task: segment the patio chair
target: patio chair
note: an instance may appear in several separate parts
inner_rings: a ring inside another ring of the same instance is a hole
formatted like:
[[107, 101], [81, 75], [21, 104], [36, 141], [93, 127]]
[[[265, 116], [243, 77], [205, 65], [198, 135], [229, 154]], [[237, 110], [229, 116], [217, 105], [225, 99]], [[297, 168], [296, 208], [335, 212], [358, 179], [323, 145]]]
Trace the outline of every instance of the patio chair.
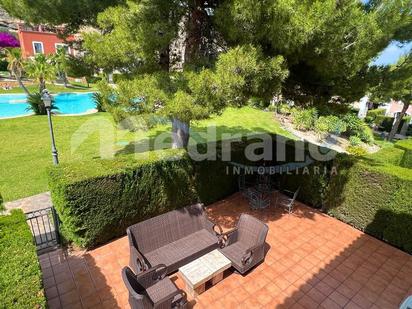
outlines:
[[252, 216], [247, 214], [241, 214], [241, 215], [236, 228], [227, 232], [222, 234], [223, 239], [224, 237], [222, 248], [220, 250], [232, 263], [232, 265], [239, 273], [244, 274], [253, 267], [264, 260], [265, 248], [265, 241], [268, 231], [268, 227], [266, 224]]
[[187, 300], [186, 295], [183, 291], [179, 290], [169, 277], [166, 277], [166, 265], [158, 265], [158, 266], [150, 269], [137, 275], [127, 266], [122, 269], [122, 277], [129, 293], [129, 303], [132, 309], [153, 309], [187, 308]]
[[289, 195], [292, 197], [281, 198], [280, 202], [279, 203], [280, 206], [286, 208], [286, 209], [290, 215], [293, 211], [293, 209], [295, 202], [300, 190], [300, 186], [295, 192], [287, 190], [284, 190], [282, 191]]
[[247, 177], [243, 174], [238, 177], [238, 182], [239, 192], [241, 192], [243, 196], [247, 197], [248, 199], [249, 195], [249, 190], [247, 190], [255, 184], [253, 183], [252, 183], [245, 178]]
[[247, 189], [247, 196], [249, 203], [250, 207], [255, 210], [258, 209], [262, 209], [270, 207], [270, 206], [272, 195], [271, 193], [263, 192], [262, 192], [257, 189], [252, 187]]

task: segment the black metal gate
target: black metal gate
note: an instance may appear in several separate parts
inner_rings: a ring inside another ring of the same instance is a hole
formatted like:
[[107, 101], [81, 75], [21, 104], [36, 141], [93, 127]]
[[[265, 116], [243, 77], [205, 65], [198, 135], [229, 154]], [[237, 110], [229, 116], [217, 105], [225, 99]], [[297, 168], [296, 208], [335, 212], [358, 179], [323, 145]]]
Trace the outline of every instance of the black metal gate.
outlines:
[[38, 250], [42, 250], [50, 248], [53, 248], [58, 246], [60, 242], [59, 233], [59, 226], [57, 213], [53, 207], [46, 208], [26, 213], [26, 218], [32, 232], [34, 240]]

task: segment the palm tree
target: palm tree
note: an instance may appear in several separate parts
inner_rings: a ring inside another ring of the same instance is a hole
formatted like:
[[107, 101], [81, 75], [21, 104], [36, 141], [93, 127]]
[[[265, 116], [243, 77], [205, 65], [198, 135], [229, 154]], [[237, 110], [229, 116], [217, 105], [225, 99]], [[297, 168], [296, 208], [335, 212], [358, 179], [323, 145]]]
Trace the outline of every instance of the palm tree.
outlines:
[[51, 63], [50, 59], [43, 54], [37, 54], [34, 58], [26, 62], [24, 67], [26, 72], [28, 76], [36, 80], [39, 84], [39, 94], [46, 88], [46, 81], [51, 81], [55, 79], [56, 73], [55, 67]]
[[68, 61], [66, 50], [63, 48], [59, 48], [56, 53], [51, 58], [52, 63], [55, 65], [57, 72], [59, 76], [63, 81], [64, 83], [64, 87], [68, 87], [67, 73]]
[[4, 51], [3, 57], [8, 63], [8, 70], [12, 73], [10, 74], [14, 75], [20, 87], [24, 90], [26, 94], [30, 94], [28, 90], [23, 83], [21, 78], [24, 70], [24, 61], [22, 57], [21, 50], [20, 48], [5, 48]]

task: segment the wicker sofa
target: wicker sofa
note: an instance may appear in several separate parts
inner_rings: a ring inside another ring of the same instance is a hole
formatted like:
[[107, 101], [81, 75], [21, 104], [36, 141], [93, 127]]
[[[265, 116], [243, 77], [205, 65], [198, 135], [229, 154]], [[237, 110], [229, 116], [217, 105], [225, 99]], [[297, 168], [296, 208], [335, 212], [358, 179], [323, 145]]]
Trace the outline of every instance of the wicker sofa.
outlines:
[[[130, 249], [130, 266], [135, 273], [139, 273], [157, 265], [162, 264], [166, 265], [168, 274], [175, 272], [180, 267], [219, 247], [219, 236], [222, 232], [221, 228], [208, 220], [204, 212], [202, 204], [196, 204], [178, 210], [174, 210], [131, 226], [127, 230]], [[219, 230], [215, 232], [218, 227]]]

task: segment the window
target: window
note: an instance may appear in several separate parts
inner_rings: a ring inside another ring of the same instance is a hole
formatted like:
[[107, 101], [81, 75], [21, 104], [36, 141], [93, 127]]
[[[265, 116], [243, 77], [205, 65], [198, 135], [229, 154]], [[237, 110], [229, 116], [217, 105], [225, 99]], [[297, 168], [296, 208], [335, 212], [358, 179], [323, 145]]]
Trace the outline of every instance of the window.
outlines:
[[61, 43], [56, 43], [55, 46], [56, 53], [59, 49], [64, 49], [65, 53], [68, 54], [69, 52], [69, 46], [65, 44]]
[[43, 43], [41, 42], [33, 42], [33, 50], [34, 54], [43, 54], [44, 52]]

